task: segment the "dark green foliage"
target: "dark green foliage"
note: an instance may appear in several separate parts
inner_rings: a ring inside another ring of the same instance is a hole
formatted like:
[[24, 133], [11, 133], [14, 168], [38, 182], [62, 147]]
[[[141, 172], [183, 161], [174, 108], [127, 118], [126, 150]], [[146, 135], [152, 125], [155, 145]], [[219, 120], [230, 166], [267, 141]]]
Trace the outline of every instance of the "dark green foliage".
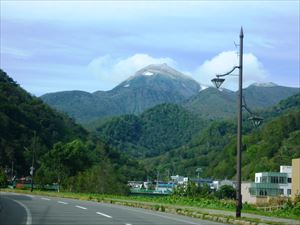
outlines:
[[[0, 69], [0, 170], [2, 175], [3, 169], [11, 176], [12, 172], [10, 169], [13, 161], [14, 169], [14, 175], [18, 178], [25, 176], [29, 176], [29, 169], [31, 165], [33, 154], [35, 159], [34, 162], [35, 172], [34, 181], [39, 184], [48, 184], [57, 183], [62, 184], [62, 188], [72, 188], [72, 180], [81, 180], [84, 173], [85, 182], [93, 180], [102, 170], [103, 174], [101, 178], [110, 185], [101, 186], [98, 192], [117, 193], [122, 193], [126, 192], [126, 181], [134, 178], [141, 179], [145, 176], [143, 168], [136, 161], [129, 158], [117, 150], [109, 147], [96, 137], [90, 134], [71, 119], [64, 115], [55, 111], [45, 104], [39, 99], [29, 94], [18, 85]], [[77, 185], [74, 190], [79, 191], [88, 191], [92, 186], [86, 186], [81, 190]], [[1, 175], [1, 179], [6, 179]], [[97, 192], [95, 188], [91, 190]], [[112, 173], [115, 175], [108, 175]]]
[[[150, 170], [154, 168], [160, 171], [170, 170], [171, 174], [183, 174], [188, 176], [195, 177], [197, 173], [197, 168], [202, 168], [203, 171], [200, 175], [203, 177], [211, 176], [214, 170], [214, 168], [218, 163], [218, 161], [222, 159], [220, 154], [225, 146], [229, 143], [231, 138], [233, 137], [236, 130], [235, 126], [232, 122], [228, 121], [223, 121], [219, 122], [214, 122], [202, 131], [195, 134], [190, 142], [184, 146], [157, 157], [144, 160], [145, 167]], [[222, 178], [229, 177], [228, 174], [233, 173], [235, 168], [228, 168], [228, 170], [218, 171], [219, 175], [217, 178]]]
[[202, 128], [203, 122], [191, 113], [179, 106], [174, 104], [162, 104], [148, 110], [139, 116], [131, 115], [127, 115], [114, 118], [103, 123], [97, 128], [98, 134], [110, 144], [124, 151], [126, 151], [135, 156], [143, 157], [154, 156], [168, 151], [171, 149], [181, 146], [188, 142], [194, 133]]
[[75, 124], [72, 120], [60, 113], [58, 113], [53, 110], [36, 97], [30, 95], [20, 87], [4, 72], [0, 69], [0, 165], [4, 168], [11, 165], [12, 161], [14, 162], [16, 174], [20, 176], [28, 175], [29, 171], [31, 154], [27, 157], [23, 154], [26, 148], [31, 149], [33, 141], [34, 131], [36, 131], [38, 142], [38, 148], [35, 155], [38, 157], [46, 153], [53, 144], [59, 141], [64, 141], [71, 140], [78, 137], [83, 139], [87, 137], [87, 132], [81, 127]]
[[[259, 129], [254, 129], [246, 118], [246, 114], [244, 115], [243, 134], [243, 140], [244, 150], [243, 148], [242, 175], [244, 180], [252, 180], [255, 172], [268, 171], [278, 171], [280, 165], [291, 165], [291, 159], [300, 157], [300, 123], [299, 94], [281, 102], [276, 106], [269, 110], [262, 112], [264, 116], [264, 124]], [[228, 178], [234, 178], [235, 174], [236, 156], [236, 129], [234, 121], [225, 121], [213, 122], [205, 129], [194, 135], [191, 141], [183, 146], [156, 157], [143, 159], [143, 162], [146, 168], [154, 174], [157, 170], [162, 173], [168, 170], [173, 174], [180, 174], [195, 177], [197, 168], [202, 168], [201, 177], [209, 177], [221, 179]]]
[[89, 193], [110, 194], [129, 194], [129, 189], [126, 184], [126, 180], [121, 183], [120, 180], [120, 175], [109, 163], [102, 162], [101, 164], [93, 167], [83, 172], [81, 172], [75, 177], [71, 177], [66, 185], [66, 190], [73, 192], [85, 192]]
[[1, 167], [0, 170], [0, 187], [5, 187], [7, 184], [7, 177], [3, 169]]
[[236, 191], [232, 186], [228, 185], [224, 185], [220, 187], [220, 189], [215, 192], [215, 196], [220, 199], [235, 199], [236, 195]]

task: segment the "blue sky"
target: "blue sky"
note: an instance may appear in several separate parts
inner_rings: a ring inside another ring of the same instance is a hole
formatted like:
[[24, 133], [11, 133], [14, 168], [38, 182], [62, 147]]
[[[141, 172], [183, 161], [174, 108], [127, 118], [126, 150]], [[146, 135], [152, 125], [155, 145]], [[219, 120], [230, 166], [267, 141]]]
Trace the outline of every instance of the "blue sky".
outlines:
[[[299, 1], [140, 1], [11, 1], [1, 1], [1, 67], [23, 87], [30, 92], [38, 96], [45, 93], [66, 90], [83, 90], [91, 92], [98, 90], [109, 90], [141, 68], [152, 63], [166, 63], [183, 72], [205, 85], [210, 85], [210, 79], [217, 73], [228, 72], [237, 62], [237, 50], [233, 42], [239, 43], [240, 26], [244, 27], [244, 87], [253, 82], [267, 82], [271, 81], [281, 85], [299, 87], [300, 83], [299, 66]], [[236, 89], [236, 78], [229, 78], [224, 87]]]

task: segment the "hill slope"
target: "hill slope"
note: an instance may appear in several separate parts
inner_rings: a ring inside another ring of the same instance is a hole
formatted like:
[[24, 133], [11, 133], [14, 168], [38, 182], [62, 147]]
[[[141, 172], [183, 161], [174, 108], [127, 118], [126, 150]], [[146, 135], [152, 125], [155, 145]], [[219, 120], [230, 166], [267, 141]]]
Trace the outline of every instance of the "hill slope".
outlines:
[[[0, 69], [0, 166], [1, 174], [4, 170], [11, 179], [11, 174], [19, 178], [23, 176], [29, 176], [29, 170], [34, 154], [35, 180], [40, 184], [62, 183], [64, 187], [74, 191], [82, 191], [98, 193], [124, 193], [127, 189], [126, 182], [130, 179], [138, 179], [144, 176], [143, 171], [138, 162], [129, 158], [117, 150], [111, 148], [106, 145], [98, 138], [90, 134], [79, 125], [75, 124], [73, 120], [62, 114], [55, 111], [41, 101], [40, 99], [30, 95], [17, 84], [4, 72]], [[13, 163], [13, 171], [10, 169]]]
[[41, 100], [28, 94], [21, 88], [4, 72], [0, 69], [0, 154], [0, 163], [2, 168], [11, 167], [11, 163], [15, 161], [15, 170], [22, 174], [24, 168], [30, 168], [24, 157], [24, 147], [30, 146], [34, 135], [34, 131], [36, 131], [40, 146], [41, 151], [39, 152], [40, 156], [53, 146], [53, 144], [59, 141], [69, 141], [76, 138], [87, 139], [88, 134], [80, 125], [75, 124], [73, 120], [62, 114], [54, 111], [48, 106], [44, 104]]
[[201, 129], [202, 129], [204, 122], [185, 109], [175, 104], [166, 103], [152, 108], [146, 111], [139, 116], [131, 115], [126, 115], [113, 118], [99, 125], [97, 129], [97, 133], [110, 144], [124, 151], [126, 151], [135, 156], [142, 157], [147, 157], [157, 155], [170, 150], [171, 149], [178, 147], [188, 142], [193, 134]]
[[[242, 167], [243, 171], [243, 179], [253, 179], [254, 173], [261, 171], [277, 171], [280, 165], [290, 165], [292, 158], [300, 157], [300, 93], [281, 102], [270, 110], [263, 112], [265, 121], [262, 127], [257, 129], [251, 128], [249, 123], [245, 119], [243, 128], [244, 132], [243, 139], [244, 146]], [[236, 127], [234, 121], [226, 120], [228, 121], [218, 121], [212, 123], [204, 130], [194, 135], [189, 143], [179, 148], [170, 151], [157, 157], [144, 159], [144, 164], [146, 168], [154, 173], [153, 168], [162, 172], [169, 171], [173, 174], [180, 174], [184, 175], [195, 176], [197, 167], [203, 169], [202, 177], [226, 178], [231, 178], [235, 175], [236, 155]]]
[[[220, 119], [229, 118], [233, 117], [236, 113], [237, 101], [237, 92], [234, 92], [224, 89], [219, 90], [215, 88], [208, 88], [201, 91], [196, 95], [183, 102], [181, 105], [195, 114], [199, 115], [204, 118], [213, 119]], [[298, 88], [285, 87], [276, 85], [253, 84], [248, 87], [244, 89], [243, 93], [247, 106], [253, 110], [264, 109], [276, 105], [280, 101], [298, 93], [299, 93], [300, 89]]]

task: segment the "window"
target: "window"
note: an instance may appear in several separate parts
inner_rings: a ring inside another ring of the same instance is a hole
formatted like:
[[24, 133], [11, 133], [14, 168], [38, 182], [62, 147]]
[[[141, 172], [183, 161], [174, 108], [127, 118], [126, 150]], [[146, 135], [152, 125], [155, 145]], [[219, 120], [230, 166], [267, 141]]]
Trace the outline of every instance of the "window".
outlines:
[[292, 178], [289, 178], [287, 179], [288, 183], [292, 183]]
[[259, 192], [259, 196], [267, 196], [267, 192], [266, 189], [260, 189]]
[[284, 189], [280, 189], [279, 192], [280, 195], [284, 195]]
[[285, 183], [285, 177], [279, 177], [279, 183]]
[[287, 189], [287, 194], [290, 195], [291, 195], [291, 189]]
[[271, 176], [271, 183], [278, 183], [278, 177], [274, 176]]

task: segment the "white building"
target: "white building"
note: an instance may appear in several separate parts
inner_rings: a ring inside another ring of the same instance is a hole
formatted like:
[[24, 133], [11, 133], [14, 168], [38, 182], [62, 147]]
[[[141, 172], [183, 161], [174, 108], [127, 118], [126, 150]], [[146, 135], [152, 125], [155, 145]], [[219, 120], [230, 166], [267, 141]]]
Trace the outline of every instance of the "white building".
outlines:
[[242, 190], [243, 202], [248, 201], [246, 202], [253, 203], [260, 203], [267, 202], [269, 198], [277, 197], [279, 196], [290, 197], [291, 195], [292, 181], [291, 177], [292, 177], [292, 166], [280, 166], [280, 172], [265, 172], [255, 173], [255, 183], [246, 183], [242, 184]]

